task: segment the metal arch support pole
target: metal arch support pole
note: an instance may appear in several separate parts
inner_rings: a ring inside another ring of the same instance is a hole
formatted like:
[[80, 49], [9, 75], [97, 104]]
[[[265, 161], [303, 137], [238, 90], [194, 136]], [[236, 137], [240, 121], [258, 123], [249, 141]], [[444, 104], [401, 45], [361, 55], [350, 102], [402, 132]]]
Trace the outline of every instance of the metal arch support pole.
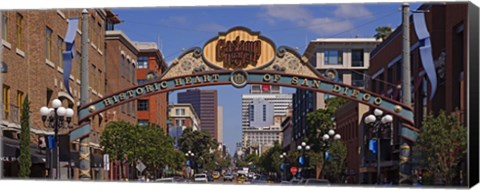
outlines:
[[[403, 103], [410, 106], [411, 104], [411, 79], [410, 56], [410, 22], [409, 18], [410, 8], [408, 3], [402, 3], [402, 14], [403, 40], [402, 44], [403, 48], [402, 61], [402, 99]], [[408, 183], [407, 179], [401, 176], [408, 176], [410, 172], [408, 169], [408, 162], [401, 162], [399, 166], [399, 185]], [[404, 144], [405, 142], [401, 136], [400, 139], [400, 144]]]
[[[88, 41], [88, 16], [89, 16], [88, 12], [85, 8], [82, 12], [82, 25], [81, 48], [81, 87], [80, 102], [80, 106], [87, 105], [88, 103], [88, 89], [89, 85], [88, 78], [88, 46], [89, 48]], [[82, 180], [91, 180], [90, 169], [90, 161], [89, 136], [80, 138], [80, 154], [79, 152], [80, 178]], [[89, 122], [89, 119], [84, 119], [86, 120], [79, 121], [79, 126], [82, 126], [84, 123]]]

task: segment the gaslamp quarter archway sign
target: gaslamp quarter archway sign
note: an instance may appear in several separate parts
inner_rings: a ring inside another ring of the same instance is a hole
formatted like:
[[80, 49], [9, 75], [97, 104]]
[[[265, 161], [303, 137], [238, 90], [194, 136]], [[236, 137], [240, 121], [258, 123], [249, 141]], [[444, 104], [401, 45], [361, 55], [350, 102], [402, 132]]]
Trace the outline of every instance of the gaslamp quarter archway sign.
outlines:
[[[80, 108], [79, 113], [79, 121], [84, 121], [93, 116], [114, 107], [139, 98], [175, 90], [205, 86], [222, 85], [232, 85], [238, 88], [242, 88], [248, 84], [265, 84], [296, 88], [329, 94], [341, 97], [380, 109], [402, 120], [403, 124], [400, 130], [401, 136], [415, 142], [417, 130], [414, 126], [412, 108], [402, 103], [357, 87], [335, 82], [327, 75], [321, 74], [310, 65], [306, 57], [301, 57], [294, 49], [284, 46], [276, 47], [272, 41], [245, 27], [234, 27], [224, 33], [219, 33], [219, 35], [206, 42], [203, 48], [196, 47], [186, 51], [173, 62], [163, 75], [146, 83], [111, 94]], [[70, 141], [89, 135], [91, 128], [89, 122], [84, 122], [85, 124], [70, 131]]]

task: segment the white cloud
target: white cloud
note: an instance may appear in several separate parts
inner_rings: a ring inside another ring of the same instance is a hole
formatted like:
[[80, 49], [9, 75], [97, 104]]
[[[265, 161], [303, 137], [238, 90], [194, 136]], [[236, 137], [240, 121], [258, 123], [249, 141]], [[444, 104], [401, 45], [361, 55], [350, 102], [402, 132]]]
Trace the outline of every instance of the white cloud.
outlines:
[[350, 21], [346, 20], [340, 20], [332, 18], [317, 18], [311, 20], [309, 25], [314, 27], [310, 27], [309, 29], [317, 34], [321, 35], [322, 34], [333, 34], [341, 32], [352, 29], [354, 27], [352, 23]]
[[215, 23], [208, 23], [204, 24], [201, 24], [198, 28], [199, 30], [204, 31], [213, 32], [226, 31], [228, 28], [225, 26]]
[[362, 17], [369, 18], [373, 17], [373, 15], [365, 6], [357, 4], [341, 4], [343, 5], [338, 5], [337, 9], [334, 12], [335, 16], [343, 18], [349, 18]]
[[295, 22], [304, 22], [307, 20], [312, 18], [312, 17], [308, 11], [300, 6], [296, 5], [269, 5], [271, 6], [266, 6], [266, 14], [270, 17]]
[[160, 20], [160, 23], [165, 25], [176, 26], [185, 26], [189, 25], [189, 19], [187, 17], [183, 16], [173, 16], [168, 18]]
[[348, 4], [342, 4], [333, 9], [331, 13], [335, 16], [327, 17], [328, 16], [320, 17], [316, 17], [307, 9], [298, 5], [280, 5], [266, 6], [263, 13], [259, 15], [261, 19], [269, 24], [273, 24], [286, 21], [294, 24], [298, 27], [305, 28], [319, 35], [328, 35], [343, 32], [351, 29], [354, 27], [353, 22], [349, 19], [361, 17], [364, 18], [369, 18], [374, 16], [367, 8], [362, 5]]

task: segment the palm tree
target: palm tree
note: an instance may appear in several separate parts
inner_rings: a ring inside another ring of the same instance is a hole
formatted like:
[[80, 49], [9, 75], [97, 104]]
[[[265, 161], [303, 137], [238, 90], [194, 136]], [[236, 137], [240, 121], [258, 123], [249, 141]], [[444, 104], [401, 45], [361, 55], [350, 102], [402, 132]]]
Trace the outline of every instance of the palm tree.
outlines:
[[376, 33], [374, 36], [377, 40], [380, 39], [385, 40], [392, 32], [392, 30], [390, 26], [380, 26], [375, 29]]

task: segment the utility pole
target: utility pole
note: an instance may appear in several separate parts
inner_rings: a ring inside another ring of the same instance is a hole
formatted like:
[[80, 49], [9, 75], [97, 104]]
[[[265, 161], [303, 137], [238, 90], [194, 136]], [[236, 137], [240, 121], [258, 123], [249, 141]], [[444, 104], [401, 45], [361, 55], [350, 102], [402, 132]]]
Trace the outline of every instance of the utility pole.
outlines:
[[[411, 106], [411, 79], [410, 56], [410, 22], [409, 18], [410, 8], [408, 3], [402, 3], [402, 11], [403, 41], [402, 46], [403, 44], [402, 61], [402, 100], [405, 105]], [[409, 168], [408, 160], [409, 156], [409, 152], [400, 151], [400, 155], [399, 176], [399, 185], [408, 183], [409, 173], [410, 173]], [[402, 138], [400, 138], [400, 143], [401, 147], [408, 146], [407, 142]]]
[[[88, 52], [89, 48], [88, 39], [88, 19], [89, 15], [87, 9], [82, 10], [82, 25], [81, 48], [81, 85], [80, 104], [80, 108], [88, 103], [88, 90], [89, 86], [88, 75]], [[90, 169], [90, 157], [89, 140], [89, 136], [80, 138], [80, 164], [79, 162], [80, 168], [80, 180], [91, 180]], [[89, 124], [89, 119], [86, 119], [78, 122], [80, 126]]]

